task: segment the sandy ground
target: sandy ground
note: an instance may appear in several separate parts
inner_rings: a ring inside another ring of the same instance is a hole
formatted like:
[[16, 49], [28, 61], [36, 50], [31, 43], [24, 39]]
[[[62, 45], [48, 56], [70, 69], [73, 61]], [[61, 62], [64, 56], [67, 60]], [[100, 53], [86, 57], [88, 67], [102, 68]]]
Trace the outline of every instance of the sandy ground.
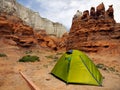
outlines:
[[[62, 81], [61, 81], [50, 74], [51, 71], [57, 61], [57, 57], [58, 59], [61, 55], [61, 53], [55, 52], [49, 50], [45, 50], [40, 48], [22, 49], [16, 46], [12, 46], [1, 44], [0, 47], [0, 53], [4, 53], [8, 56], [6, 57], [0, 57], [0, 90], [31, 90], [27, 83], [26, 82], [21, 76], [18, 71], [22, 71], [30, 80], [34, 82], [34, 84], [38, 86], [40, 89], [41, 90], [120, 90], [120, 71], [119, 73], [120, 67], [119, 68], [120, 63], [120, 59], [119, 61], [120, 56], [115, 56], [92, 53], [88, 54], [90, 58], [92, 58], [95, 63], [102, 63], [106, 65], [116, 67], [114, 68], [118, 70], [119, 71], [115, 72], [103, 70], [100, 69], [100, 71], [104, 77], [105, 78], [103, 81], [103, 85], [102, 87], [96, 86], [85, 85], [81, 85], [67, 84]], [[18, 62], [18, 60], [23, 56], [27, 54], [25, 53], [28, 53], [32, 55], [36, 55], [39, 56], [40, 60], [39, 62], [26, 62], [28, 63]], [[48, 58], [50, 55], [53, 58]], [[46, 57], [47, 55], [48, 57]]]

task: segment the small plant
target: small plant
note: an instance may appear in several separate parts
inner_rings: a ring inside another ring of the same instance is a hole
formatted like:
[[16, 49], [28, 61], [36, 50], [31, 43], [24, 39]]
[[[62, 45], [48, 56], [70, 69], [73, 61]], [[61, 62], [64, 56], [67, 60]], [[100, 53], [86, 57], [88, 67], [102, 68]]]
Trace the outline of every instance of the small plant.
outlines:
[[55, 57], [52, 55], [48, 55], [50, 56], [45, 56], [46, 58], [53, 59]]
[[117, 72], [117, 70], [115, 70], [115, 67], [109, 67], [103, 64], [97, 64], [96, 67], [109, 72]]
[[109, 71], [107, 66], [103, 64], [100, 63], [96, 65], [96, 67], [106, 71]]
[[58, 58], [55, 54], [54, 56], [52, 55], [48, 55], [50, 56], [45, 56], [46, 58], [53, 59], [57, 60]]
[[19, 62], [32, 62], [39, 61], [39, 57], [37, 56], [25, 55], [27, 56], [23, 56], [20, 60], [19, 58]]
[[31, 54], [32, 52], [32, 50], [27, 50], [29, 51], [25, 51], [25, 54]]
[[7, 55], [3, 53], [0, 53], [0, 57], [7, 57]]
[[120, 78], [120, 74], [118, 73], [115, 74], [118, 75]]
[[58, 52], [58, 53], [55, 54], [57, 55], [62, 55], [63, 53], [62, 52]]
[[43, 65], [43, 67], [48, 68], [48, 65]]
[[113, 72], [117, 71], [114, 69], [116, 68], [111, 67], [108, 68], [108, 69]]
[[105, 67], [105, 65], [100, 63], [96, 65], [96, 67], [101, 69]]

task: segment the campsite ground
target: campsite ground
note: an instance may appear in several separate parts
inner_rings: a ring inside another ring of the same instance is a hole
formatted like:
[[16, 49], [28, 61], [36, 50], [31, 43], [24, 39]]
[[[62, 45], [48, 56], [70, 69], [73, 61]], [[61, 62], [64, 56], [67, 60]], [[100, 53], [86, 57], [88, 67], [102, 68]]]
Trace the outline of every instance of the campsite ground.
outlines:
[[[88, 53], [89, 57], [93, 59], [94, 63], [99, 64], [103, 64], [103, 66], [100, 70], [103, 76], [104, 76], [103, 85], [102, 87], [97, 86], [83, 85], [78, 85], [68, 84], [68, 85], [56, 78], [50, 74], [51, 70], [54, 66], [58, 58], [62, 55], [63, 51], [61, 52], [54, 52], [50, 50], [46, 49], [43, 49], [39, 47], [27, 49], [24, 49], [20, 48], [20, 47], [7, 45], [1, 42], [0, 49], [0, 53], [3, 53], [7, 55], [6, 57], [0, 57], [0, 90], [30, 90], [30, 89], [24, 79], [23, 79], [19, 73], [19, 71], [22, 71], [30, 80], [34, 82], [34, 84], [38, 86], [40, 89], [41, 90], [120, 90], [120, 59], [119, 61], [120, 56], [119, 55], [115, 55], [104, 53]], [[40, 60], [39, 62], [29, 62], [23, 63], [25, 62], [18, 62], [18, 60], [23, 56], [28, 54], [35, 55], [39, 56]]]

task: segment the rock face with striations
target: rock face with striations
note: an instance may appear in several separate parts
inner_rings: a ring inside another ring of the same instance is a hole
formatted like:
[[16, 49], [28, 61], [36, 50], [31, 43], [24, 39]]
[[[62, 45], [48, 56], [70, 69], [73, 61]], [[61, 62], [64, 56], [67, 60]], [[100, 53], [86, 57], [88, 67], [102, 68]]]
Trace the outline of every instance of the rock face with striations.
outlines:
[[32, 28], [29, 26], [24, 24], [22, 20], [19, 18], [13, 15], [9, 15], [5, 13], [0, 13], [0, 39], [4, 39], [3, 41], [7, 44], [11, 45], [15, 45], [28, 48], [29, 47], [35, 46], [37, 45], [42, 47], [49, 48], [53, 50], [57, 50], [57, 43], [59, 40], [59, 38], [47, 35], [45, 31], [43, 30], [40, 31], [42, 32], [38, 32], [40, 33], [34, 31], [33, 28]]
[[5, 12], [11, 15], [12, 14], [17, 16], [21, 18], [26, 24], [31, 26], [36, 30], [41, 30], [39, 29], [46, 30], [47, 34], [53, 35], [59, 37], [60, 37], [66, 32], [66, 28], [61, 24], [59, 23], [55, 23], [45, 18], [42, 18], [39, 14], [38, 12], [35, 12], [31, 10], [30, 9], [25, 7], [17, 2], [15, 1], [17, 0], [1, 0], [0, 3], [0, 12]]
[[111, 4], [106, 12], [105, 9], [105, 8], [103, 3], [99, 4], [96, 9], [95, 11], [95, 7], [91, 7], [90, 12], [87, 10], [83, 12], [82, 16], [77, 18], [73, 18], [72, 24], [67, 40], [67, 46], [66, 44], [67, 49], [77, 49], [82, 50], [88, 52], [95, 52], [108, 49], [111, 50], [111, 49], [118, 50], [120, 51], [119, 47], [120, 45], [120, 23], [116, 23], [116, 21], [114, 19], [114, 10]]

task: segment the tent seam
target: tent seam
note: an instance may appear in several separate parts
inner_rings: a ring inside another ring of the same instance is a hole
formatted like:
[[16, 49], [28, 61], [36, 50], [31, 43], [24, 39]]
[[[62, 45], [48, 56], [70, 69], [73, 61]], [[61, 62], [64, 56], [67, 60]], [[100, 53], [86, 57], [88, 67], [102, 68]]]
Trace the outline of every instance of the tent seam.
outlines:
[[88, 68], [86, 64], [84, 62], [81, 56], [79, 55], [82, 61], [82, 62], [90, 73], [91, 75], [97, 83], [101, 86], [101, 85], [91, 72]]
[[[71, 59], [69, 62], [69, 68], [68, 66], [69, 69], [67, 79], [67, 83], [70, 83], [68, 81], [69, 75], [70, 67]], [[72, 59], [72, 54], [71, 57]]]

